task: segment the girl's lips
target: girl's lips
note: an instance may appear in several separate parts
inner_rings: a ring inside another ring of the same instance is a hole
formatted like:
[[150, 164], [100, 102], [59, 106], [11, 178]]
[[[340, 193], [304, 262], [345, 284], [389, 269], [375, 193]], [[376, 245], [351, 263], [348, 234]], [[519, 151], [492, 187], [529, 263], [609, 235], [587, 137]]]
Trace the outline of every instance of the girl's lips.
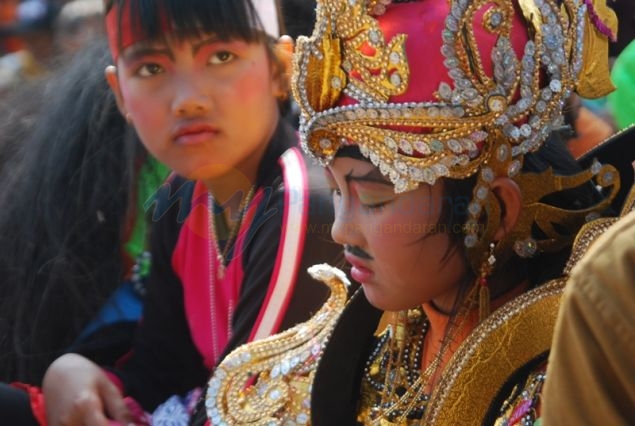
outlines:
[[206, 142], [213, 138], [217, 133], [216, 131], [201, 131], [203, 132], [189, 133], [176, 137], [176, 143], [180, 145], [194, 145]]
[[360, 259], [348, 253], [345, 253], [345, 257], [347, 261], [351, 264], [351, 275], [354, 280], [362, 284], [367, 283], [370, 281], [374, 274], [372, 270], [366, 267]]
[[210, 140], [219, 133], [218, 129], [209, 125], [200, 123], [202, 124], [189, 124], [178, 127], [174, 134], [174, 139], [178, 145], [193, 145], [203, 143]]
[[361, 284], [369, 283], [373, 275], [372, 271], [362, 267], [353, 266], [351, 269], [351, 275], [353, 279]]

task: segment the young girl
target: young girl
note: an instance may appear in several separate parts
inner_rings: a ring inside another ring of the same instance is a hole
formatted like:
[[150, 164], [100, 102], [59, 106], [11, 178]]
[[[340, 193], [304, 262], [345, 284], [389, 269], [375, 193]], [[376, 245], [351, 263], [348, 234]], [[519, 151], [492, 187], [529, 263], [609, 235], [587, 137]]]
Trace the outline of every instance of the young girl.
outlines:
[[[341, 287], [346, 277], [326, 265], [312, 269], [334, 292], [318, 316], [290, 331], [237, 349], [218, 366], [207, 388], [207, 414], [211, 424], [285, 421], [319, 424], [532, 424], [537, 417], [545, 364], [569, 255], [573, 263], [602, 225], [581, 236], [572, 252], [571, 243], [583, 224], [607, 209], [619, 186], [615, 168], [596, 164], [588, 171], [579, 171], [558, 138], [563, 102], [574, 88], [587, 97], [607, 88], [606, 75], [585, 67], [603, 67], [612, 16], [589, 2], [538, 0], [534, 2], [493, 2], [489, 0], [323, 0], [318, 2], [317, 23], [311, 39], [299, 39], [293, 88], [302, 110], [300, 130], [306, 150], [326, 164], [335, 206], [334, 240], [343, 245], [352, 275], [363, 287], [347, 304]], [[589, 183], [593, 180], [604, 189], [601, 194]], [[388, 328], [378, 326], [383, 312]]]
[[150, 152], [176, 173], [146, 206], [153, 209], [152, 266], [141, 324], [132, 352], [118, 370], [104, 371], [77, 355], [64, 356], [51, 365], [44, 381], [47, 414], [50, 424], [105, 424], [107, 417], [121, 422], [128, 419], [121, 393], [133, 397], [148, 412], [172, 394], [182, 394], [203, 384], [218, 361], [238, 344], [267, 335], [306, 319], [324, 301], [324, 292], [299, 271], [312, 263], [333, 258], [335, 251], [320, 225], [329, 223], [330, 201], [320, 191], [310, 192], [306, 165], [296, 146], [295, 133], [281, 117], [280, 105], [287, 97], [285, 62], [289, 41], [276, 42], [279, 32], [277, 4], [272, 0], [254, 1], [167, 0], [152, 2], [121, 0], [107, 3], [106, 22], [114, 64], [105, 72], [123, 115], [129, 120]]

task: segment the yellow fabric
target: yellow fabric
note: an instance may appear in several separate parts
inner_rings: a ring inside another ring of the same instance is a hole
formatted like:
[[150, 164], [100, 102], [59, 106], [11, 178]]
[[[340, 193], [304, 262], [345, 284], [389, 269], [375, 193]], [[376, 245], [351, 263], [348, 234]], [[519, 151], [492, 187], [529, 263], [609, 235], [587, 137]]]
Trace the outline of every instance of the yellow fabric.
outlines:
[[543, 425], [632, 425], [635, 418], [635, 212], [624, 217], [611, 228], [595, 243], [582, 261], [573, 270], [571, 279], [566, 288], [556, 327], [543, 396]]

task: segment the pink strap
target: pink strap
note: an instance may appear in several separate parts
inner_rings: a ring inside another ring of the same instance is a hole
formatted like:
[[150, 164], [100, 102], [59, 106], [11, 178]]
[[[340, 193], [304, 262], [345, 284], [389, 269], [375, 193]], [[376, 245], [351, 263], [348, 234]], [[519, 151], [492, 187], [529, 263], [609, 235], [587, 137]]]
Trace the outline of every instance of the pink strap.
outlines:
[[[234, 250], [235, 255], [226, 269], [224, 278], [217, 281], [214, 289], [211, 293], [209, 274], [217, 269], [214, 245], [210, 243], [209, 226], [209, 211], [207, 205], [207, 190], [201, 182], [197, 182], [194, 191], [191, 211], [182, 228], [172, 259], [172, 264], [183, 285], [185, 307], [188, 323], [195, 344], [203, 356], [207, 367], [212, 368], [217, 362], [228, 341], [231, 331], [231, 317], [240, 292], [244, 277], [242, 252], [252, 221], [265, 194], [262, 190], [258, 190], [243, 219]], [[284, 182], [284, 209], [280, 243], [273, 272], [266, 297], [250, 336], [249, 340], [264, 338], [278, 331], [293, 292], [302, 256], [308, 218], [308, 179], [304, 159], [298, 148], [290, 148], [280, 158]], [[211, 329], [211, 309], [214, 309], [216, 330]]]
[[294, 147], [287, 150], [280, 158], [284, 181], [284, 212], [281, 237], [274, 269], [266, 297], [250, 337], [250, 341], [265, 338], [277, 332], [284, 317], [295, 285], [302, 257], [308, 218], [308, 180], [305, 161], [299, 149]]

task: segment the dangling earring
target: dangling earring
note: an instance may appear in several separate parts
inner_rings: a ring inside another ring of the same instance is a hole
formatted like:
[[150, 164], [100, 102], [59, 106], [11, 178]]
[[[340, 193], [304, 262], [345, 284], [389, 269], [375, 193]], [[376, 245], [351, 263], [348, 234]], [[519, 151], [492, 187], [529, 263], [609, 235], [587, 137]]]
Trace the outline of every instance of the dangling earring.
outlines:
[[496, 260], [494, 253], [495, 249], [495, 245], [493, 241], [489, 246], [489, 256], [482, 264], [478, 280], [479, 290], [479, 322], [482, 322], [490, 313], [490, 296], [488, 278], [492, 273]]
[[519, 240], [515, 242], [513, 248], [515, 252], [519, 257], [524, 258], [529, 258], [533, 257], [536, 253], [538, 249], [538, 245], [535, 239], [528, 237], [523, 240]]

